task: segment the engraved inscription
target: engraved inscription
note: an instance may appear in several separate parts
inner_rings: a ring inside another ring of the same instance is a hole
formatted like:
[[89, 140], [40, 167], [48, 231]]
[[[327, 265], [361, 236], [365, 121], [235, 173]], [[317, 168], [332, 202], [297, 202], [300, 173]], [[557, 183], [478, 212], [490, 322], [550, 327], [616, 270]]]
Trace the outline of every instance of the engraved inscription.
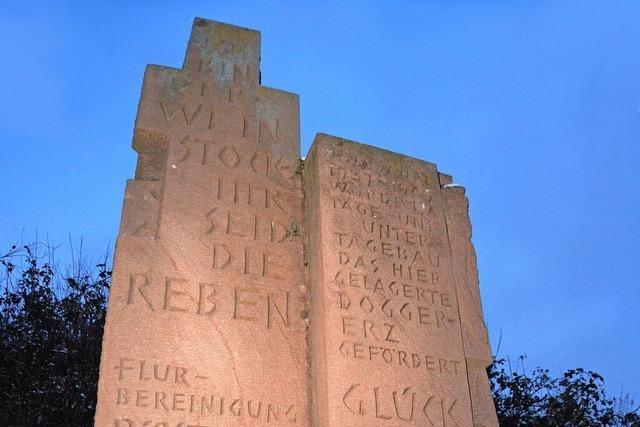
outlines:
[[286, 225], [274, 217], [258, 213], [256, 214], [221, 208], [215, 208], [208, 210], [205, 214], [208, 223], [205, 227], [206, 229], [205, 234], [219, 234], [237, 237], [264, 243], [281, 243], [285, 241], [293, 234], [292, 225]]
[[322, 278], [327, 322], [328, 366], [331, 373], [328, 405], [332, 408], [341, 401], [343, 412], [330, 420], [337, 425], [394, 425], [461, 426], [470, 424], [468, 378], [456, 291], [451, 262], [451, 250], [446, 228], [443, 201], [434, 166], [376, 150], [336, 138], [323, 136], [309, 159], [311, 172], [319, 175], [317, 181], [321, 191], [320, 199], [311, 199], [310, 209], [319, 202], [321, 209], [319, 233], [311, 236], [320, 240], [323, 260], [322, 271], [315, 270]]
[[438, 357], [432, 355], [415, 353], [407, 350], [389, 346], [384, 346], [372, 345], [354, 341], [346, 340], [340, 344], [339, 353], [347, 359], [353, 358], [354, 359], [372, 362], [382, 366], [388, 366], [394, 368], [407, 368], [421, 370], [434, 375], [455, 377], [462, 374], [462, 362], [454, 359]]
[[347, 388], [342, 396], [343, 408], [349, 413], [359, 417], [390, 421], [394, 420], [410, 422], [415, 420], [426, 424], [426, 425], [443, 427], [448, 426], [462, 426], [458, 423], [459, 417], [459, 410], [458, 399], [434, 394], [430, 395], [420, 395], [409, 386], [395, 389], [387, 386], [370, 386], [358, 383], [354, 383]]
[[[116, 407], [132, 411], [138, 408], [152, 410], [158, 414], [157, 418], [151, 419], [134, 416], [119, 417], [115, 421], [116, 425], [128, 426], [203, 425], [217, 425], [217, 418], [234, 417], [246, 417], [266, 423], [281, 422], [295, 424], [298, 420], [298, 403], [273, 402], [257, 399], [216, 394], [202, 393], [202, 384], [206, 387], [207, 375], [199, 374], [184, 366], [154, 362], [143, 359], [126, 358], [122, 357], [114, 368], [118, 384], [114, 398]], [[197, 424], [171, 423], [161, 419], [179, 413], [181, 417], [190, 416], [197, 420]], [[189, 391], [197, 382], [199, 391]]]
[[165, 277], [164, 283], [153, 282], [144, 274], [130, 274], [126, 306], [136, 310], [142, 309], [150, 311], [159, 311], [190, 314], [202, 317], [219, 316], [228, 319], [253, 323], [268, 329], [290, 328], [293, 309], [293, 305], [296, 301], [289, 290], [270, 290], [247, 286], [234, 286], [230, 288], [219, 284], [196, 282], [174, 277]]
[[227, 171], [241, 171], [249, 176], [255, 177], [259, 179], [267, 178], [274, 183], [289, 189], [293, 188], [297, 160], [290, 155], [279, 155], [261, 148], [246, 150], [240, 150], [233, 145], [219, 143], [216, 139], [193, 138], [188, 135], [180, 139], [177, 148], [178, 154], [174, 161], [179, 165], [187, 164], [193, 166], [213, 168], [221, 168]]

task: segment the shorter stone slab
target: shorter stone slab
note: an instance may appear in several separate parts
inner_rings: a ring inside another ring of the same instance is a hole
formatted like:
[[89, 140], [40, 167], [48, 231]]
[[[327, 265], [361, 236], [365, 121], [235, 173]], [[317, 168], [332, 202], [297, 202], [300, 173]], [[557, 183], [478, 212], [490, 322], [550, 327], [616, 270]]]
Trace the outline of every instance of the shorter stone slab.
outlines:
[[445, 198], [436, 165], [351, 141], [320, 134], [316, 138], [305, 163], [306, 262], [309, 270], [311, 314], [310, 337], [311, 352], [313, 419], [317, 426], [361, 426], [366, 424], [458, 426], [474, 424], [455, 274], [447, 227]]

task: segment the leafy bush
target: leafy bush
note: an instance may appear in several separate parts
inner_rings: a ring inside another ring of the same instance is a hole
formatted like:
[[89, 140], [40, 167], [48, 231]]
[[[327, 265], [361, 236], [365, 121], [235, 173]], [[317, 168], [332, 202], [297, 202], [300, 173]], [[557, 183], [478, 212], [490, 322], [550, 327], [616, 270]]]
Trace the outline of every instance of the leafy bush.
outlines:
[[65, 274], [57, 272], [52, 261], [52, 252], [47, 250], [43, 257], [37, 256], [40, 245], [32, 245], [19, 249], [14, 248], [0, 259], [0, 263], [4, 268], [0, 298], [0, 372], [0, 425], [15, 426], [49, 425], [64, 426], [92, 425], [96, 404], [97, 381], [107, 297], [111, 274], [105, 262], [90, 269], [83, 266], [81, 259]]
[[500, 426], [640, 426], [640, 417], [637, 413], [639, 408], [630, 411], [633, 402], [627, 395], [616, 399], [611, 399], [606, 396], [603, 377], [592, 371], [587, 371], [581, 368], [567, 370], [559, 379], [551, 376], [548, 369], [537, 368], [528, 375], [524, 367], [525, 357], [521, 355], [517, 369], [512, 369], [510, 362], [503, 359], [496, 360], [488, 370], [493, 395], [499, 420]]

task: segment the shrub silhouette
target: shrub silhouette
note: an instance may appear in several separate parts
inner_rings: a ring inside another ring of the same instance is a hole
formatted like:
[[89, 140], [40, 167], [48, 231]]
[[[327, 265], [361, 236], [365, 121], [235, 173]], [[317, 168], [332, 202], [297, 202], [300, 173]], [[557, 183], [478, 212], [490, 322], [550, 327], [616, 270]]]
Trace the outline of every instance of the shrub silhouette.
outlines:
[[105, 262], [89, 269], [82, 265], [81, 259], [65, 274], [57, 272], [51, 261], [43, 261], [53, 254], [47, 249], [43, 257], [37, 256], [37, 251], [43, 245], [35, 244], [18, 249], [14, 247], [0, 259], [0, 263], [4, 268], [0, 300], [0, 426], [33, 426], [37, 425], [60, 426], [92, 425], [96, 404], [97, 382], [106, 305], [111, 274]]
[[561, 377], [556, 378], [550, 375], [548, 369], [537, 368], [527, 375], [524, 365], [525, 356], [520, 356], [517, 369], [513, 369], [510, 362], [504, 359], [495, 360], [488, 370], [491, 387], [500, 425], [508, 426], [640, 426], [640, 417], [637, 413], [639, 408], [632, 410], [633, 400], [628, 396], [612, 399], [606, 396], [603, 377], [597, 373], [580, 368], [567, 370]]

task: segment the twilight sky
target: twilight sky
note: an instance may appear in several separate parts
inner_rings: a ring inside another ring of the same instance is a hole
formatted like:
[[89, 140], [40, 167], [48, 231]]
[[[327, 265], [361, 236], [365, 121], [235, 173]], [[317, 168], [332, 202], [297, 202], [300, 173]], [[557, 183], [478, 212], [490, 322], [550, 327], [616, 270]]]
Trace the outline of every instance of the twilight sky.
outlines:
[[468, 189], [485, 312], [495, 352], [501, 335], [500, 357], [528, 355], [527, 367], [542, 365], [558, 375], [564, 368], [583, 367], [604, 374], [610, 395], [628, 392], [640, 401], [640, 115], [640, 1], [492, 1], [338, 2], [160, 1], [22, 2], [0, 0], [0, 79], [3, 83], [0, 106], [0, 251], [38, 236], [60, 244], [83, 237], [88, 258], [97, 258], [116, 238], [125, 180], [134, 176], [135, 152], [129, 147], [145, 63], [180, 67], [194, 16], [200, 16], [262, 31], [262, 84], [300, 94], [303, 154], [318, 131], [333, 134], [431, 161]]

